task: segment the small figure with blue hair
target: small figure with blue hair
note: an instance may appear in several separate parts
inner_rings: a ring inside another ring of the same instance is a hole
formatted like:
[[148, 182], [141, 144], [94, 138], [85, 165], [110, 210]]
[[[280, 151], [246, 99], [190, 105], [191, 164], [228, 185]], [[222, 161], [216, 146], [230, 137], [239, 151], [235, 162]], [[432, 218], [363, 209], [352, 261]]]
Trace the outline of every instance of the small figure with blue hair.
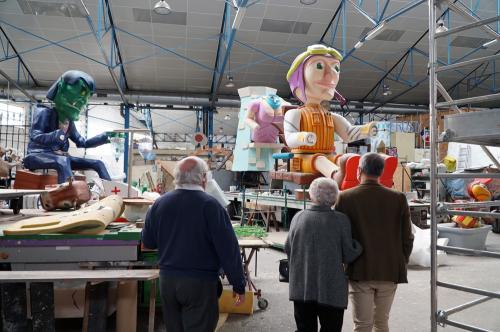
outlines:
[[282, 107], [284, 103], [280, 97], [276, 95], [269, 95], [252, 101], [247, 107], [247, 116], [245, 120], [246, 124], [252, 129], [251, 138], [252, 141], [258, 143], [276, 143], [279, 134], [283, 126], [283, 114]]
[[27, 155], [24, 160], [24, 166], [29, 169], [55, 169], [58, 174], [58, 183], [62, 183], [72, 176], [72, 170], [84, 170], [91, 169], [97, 172], [101, 179], [111, 180], [103, 161], [76, 157], [68, 155], [69, 140], [75, 143], [78, 148], [90, 148], [99, 146], [109, 142], [108, 135], [104, 133], [88, 139], [81, 136], [73, 122], [78, 121], [80, 113], [86, 108], [89, 99], [95, 91], [95, 82], [91, 76], [81, 71], [71, 70], [64, 73], [48, 90], [47, 98], [55, 103], [53, 108], [38, 104], [33, 114], [28, 146]]

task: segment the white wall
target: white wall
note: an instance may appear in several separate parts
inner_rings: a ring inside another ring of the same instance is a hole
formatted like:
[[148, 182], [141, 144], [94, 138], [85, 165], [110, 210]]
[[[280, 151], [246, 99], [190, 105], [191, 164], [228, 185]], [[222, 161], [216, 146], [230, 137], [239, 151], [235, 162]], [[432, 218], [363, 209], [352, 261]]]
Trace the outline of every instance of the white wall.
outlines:
[[[492, 165], [493, 163], [488, 156], [487, 156], [479, 145], [466, 144], [460, 143], [449, 143], [448, 148], [448, 155], [450, 155], [457, 159], [457, 169], [461, 170], [467, 168], [482, 167]], [[496, 147], [488, 147], [496, 159], [500, 161], [500, 148]]]

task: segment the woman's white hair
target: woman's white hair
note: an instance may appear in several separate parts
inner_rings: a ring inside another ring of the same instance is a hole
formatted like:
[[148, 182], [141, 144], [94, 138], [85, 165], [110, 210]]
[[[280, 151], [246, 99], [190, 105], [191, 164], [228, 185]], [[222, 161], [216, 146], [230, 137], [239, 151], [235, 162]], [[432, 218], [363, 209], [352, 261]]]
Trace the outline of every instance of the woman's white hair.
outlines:
[[339, 192], [337, 183], [333, 180], [325, 177], [321, 177], [314, 180], [311, 184], [309, 188], [309, 192], [310, 196], [314, 203], [323, 206], [333, 206], [336, 202]]
[[201, 185], [205, 176], [208, 172], [208, 166], [205, 161], [198, 157], [191, 156], [183, 159], [177, 163], [174, 169], [174, 185], [179, 186], [191, 184], [192, 185]]

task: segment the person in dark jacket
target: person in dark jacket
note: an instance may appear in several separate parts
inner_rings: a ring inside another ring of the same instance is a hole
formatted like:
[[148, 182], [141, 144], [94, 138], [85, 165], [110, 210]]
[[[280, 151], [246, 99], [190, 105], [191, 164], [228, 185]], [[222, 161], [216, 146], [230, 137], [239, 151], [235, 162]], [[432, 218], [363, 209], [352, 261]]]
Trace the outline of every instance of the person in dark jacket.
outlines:
[[322, 332], [341, 331], [343, 323], [343, 316], [348, 303], [348, 286], [343, 264], [350, 263], [360, 255], [362, 249], [358, 242], [352, 239], [350, 222], [347, 216], [332, 209], [339, 192], [336, 182], [328, 178], [318, 178], [311, 183], [309, 191], [311, 199], [314, 205], [309, 209], [298, 212], [292, 220], [290, 230], [284, 247], [289, 260], [289, 299], [294, 302], [294, 314], [298, 332], [309, 332], [318, 330], [318, 317], [320, 322]]
[[37, 105], [33, 115], [27, 150], [27, 155], [24, 159], [24, 166], [28, 169], [55, 169], [58, 174], [58, 183], [62, 183], [72, 176], [72, 170], [84, 170], [91, 169], [97, 172], [101, 179], [112, 180], [103, 162], [99, 160], [70, 156], [68, 152], [70, 140], [74, 142], [78, 148], [90, 148], [99, 146], [109, 142], [107, 133], [103, 133], [89, 139], [82, 137], [77, 130], [74, 122], [78, 121], [80, 112], [86, 108], [89, 99], [95, 91], [95, 82], [91, 76], [83, 72], [75, 70], [71, 70], [64, 73], [50, 88], [47, 93], [47, 98], [55, 103], [53, 108], [42, 105]]
[[238, 242], [226, 210], [216, 199], [204, 192], [207, 181], [208, 166], [202, 159], [195, 157], [186, 157], [177, 164], [174, 171], [175, 190], [167, 193], [155, 201], [147, 214], [142, 234], [143, 245], [150, 249], [158, 249], [158, 262], [160, 269], [160, 288], [164, 320], [167, 332], [214, 331], [218, 320], [218, 278], [221, 267], [232, 285], [237, 306], [245, 301], [245, 288], [246, 284]]
[[346, 214], [351, 221], [353, 229], [353, 237], [360, 242], [364, 249], [362, 255], [355, 261], [349, 265], [347, 271], [349, 276], [350, 292], [350, 297], [353, 307], [354, 332], [367, 332], [376, 331], [385, 332], [389, 331], [388, 321], [390, 311], [398, 283], [407, 283], [407, 266], [413, 243], [413, 236], [409, 208], [406, 197], [403, 193], [385, 187], [378, 182], [384, 168], [384, 160], [382, 156], [376, 153], [367, 153], [361, 157], [358, 172], [360, 185], [354, 188], [346, 190], [341, 193], [336, 205], [336, 210]]

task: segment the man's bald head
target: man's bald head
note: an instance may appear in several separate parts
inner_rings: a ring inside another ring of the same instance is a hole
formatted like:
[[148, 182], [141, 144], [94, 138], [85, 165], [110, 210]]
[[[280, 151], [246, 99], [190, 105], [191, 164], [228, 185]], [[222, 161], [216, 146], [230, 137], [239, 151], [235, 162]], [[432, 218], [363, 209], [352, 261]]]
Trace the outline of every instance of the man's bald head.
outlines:
[[208, 166], [205, 161], [197, 157], [191, 156], [183, 159], [177, 163], [174, 169], [174, 183], [176, 186], [189, 185], [198, 185], [203, 186], [206, 179], [206, 175], [208, 171]]

